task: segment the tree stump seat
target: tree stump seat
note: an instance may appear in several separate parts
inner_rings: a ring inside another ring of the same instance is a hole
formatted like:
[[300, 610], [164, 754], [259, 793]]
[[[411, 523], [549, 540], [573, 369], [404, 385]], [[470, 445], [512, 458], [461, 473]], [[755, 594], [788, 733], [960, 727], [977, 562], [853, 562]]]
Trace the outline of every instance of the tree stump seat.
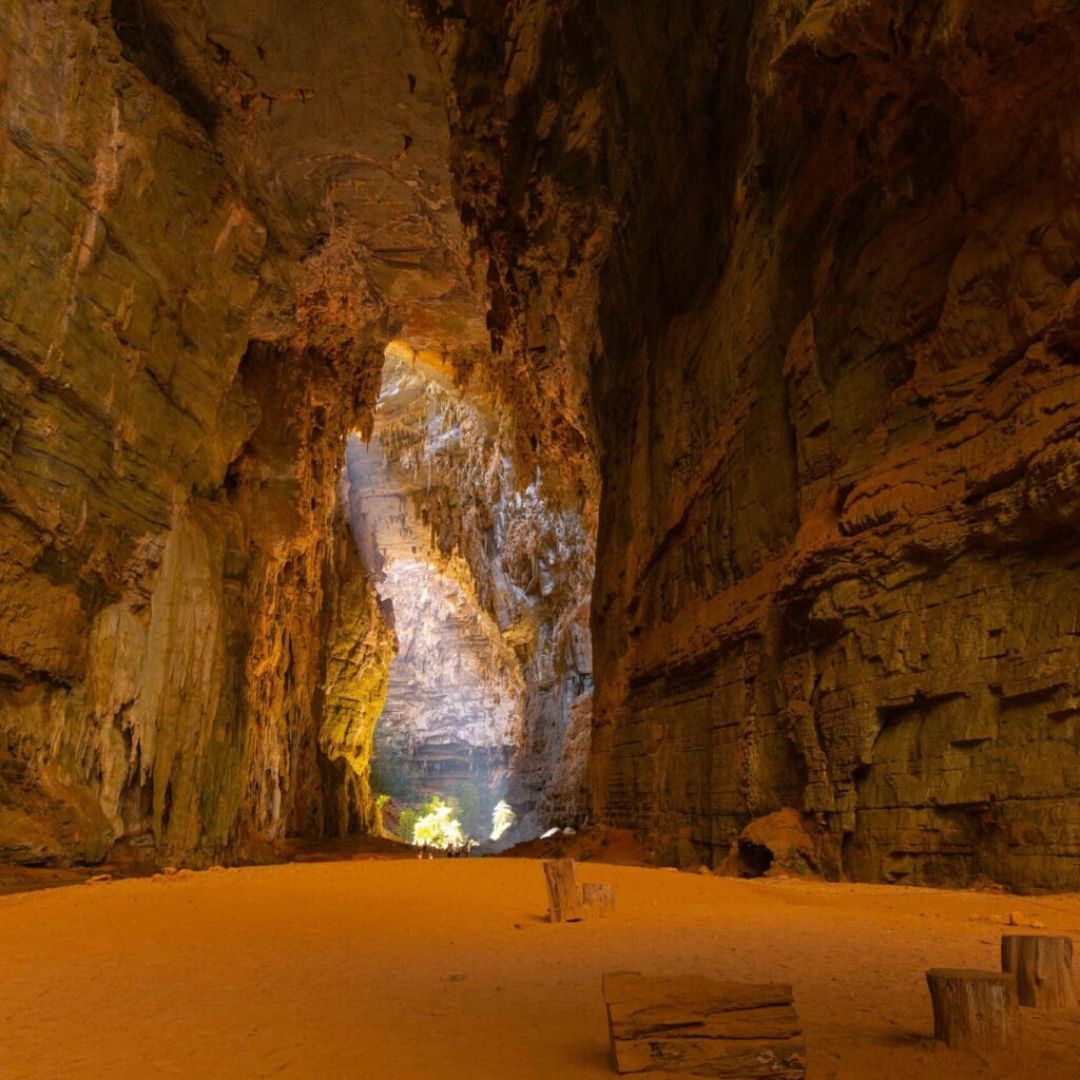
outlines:
[[590, 915], [602, 917], [614, 912], [615, 902], [615, 885], [592, 883], [577, 884], [575, 864], [571, 858], [545, 860], [543, 865], [549, 900], [549, 913], [551, 921], [556, 923], [579, 921]]
[[934, 1037], [952, 1048], [967, 1046], [976, 1047], [1000, 1047], [1008, 1044], [1019, 1036], [1020, 1018], [1015, 982], [1012, 976], [998, 972], [962, 969], [932, 969], [925, 973], [933, 1005], [935, 1030]]
[[1018, 1000], [1021, 1006], [1051, 1009], [1077, 1007], [1077, 1001], [1072, 972], [1073, 942], [1071, 938], [1064, 936], [1008, 934], [1001, 938], [1001, 955], [1002, 971], [1015, 976]]
[[615, 886], [610, 884], [590, 883], [582, 883], [582, 898], [583, 906], [589, 914], [602, 917], [614, 913], [615, 903]]

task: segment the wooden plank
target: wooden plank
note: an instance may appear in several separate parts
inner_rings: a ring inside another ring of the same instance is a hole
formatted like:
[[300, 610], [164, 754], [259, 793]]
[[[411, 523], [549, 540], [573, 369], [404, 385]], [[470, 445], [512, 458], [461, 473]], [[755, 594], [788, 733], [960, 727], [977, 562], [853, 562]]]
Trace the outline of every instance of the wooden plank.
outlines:
[[805, 1051], [790, 985], [750, 985], [692, 976], [647, 977], [635, 972], [613, 972], [602, 977], [607, 1004], [613, 1063], [619, 1073], [664, 1073], [747, 1080], [802, 1080], [805, 1076]]
[[805, 1049], [801, 1043], [766, 1041], [753, 1042], [743, 1041], [679, 1039], [665, 1040], [644, 1039], [640, 1040], [617, 1040], [615, 1044], [615, 1065], [620, 1074], [655, 1072], [743, 1080], [804, 1080], [806, 1073]]
[[713, 1011], [706, 1005], [690, 1013], [686, 1006], [673, 1007], [666, 1005], [637, 1008], [623, 1004], [610, 1006], [609, 1019], [615, 1037], [621, 1039], [637, 1039], [658, 1036], [666, 1038], [782, 1039], [795, 1038], [802, 1033], [795, 1009], [791, 1005], [744, 1009]]

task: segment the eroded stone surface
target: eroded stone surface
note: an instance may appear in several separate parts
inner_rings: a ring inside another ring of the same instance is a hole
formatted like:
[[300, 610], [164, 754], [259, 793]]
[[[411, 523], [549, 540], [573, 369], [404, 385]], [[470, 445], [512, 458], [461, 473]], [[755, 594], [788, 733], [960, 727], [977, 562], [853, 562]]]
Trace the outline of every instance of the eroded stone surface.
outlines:
[[[207, 859], [291, 830], [332, 831], [364, 820], [362, 768], [393, 642], [342, 549], [335, 488], [347, 432], [369, 429], [384, 344], [395, 335], [427, 348], [500, 418], [495, 436], [440, 464], [428, 514], [440, 548], [459, 551], [504, 633], [517, 632], [536, 669], [536, 724], [522, 735], [523, 761], [561, 754], [560, 776], [577, 776], [591, 723], [591, 811], [602, 820], [649, 831], [662, 851], [720, 855], [749, 820], [791, 806], [839, 849], [843, 871], [859, 878], [959, 884], [987, 875], [1020, 887], [1080, 886], [1077, 515], [1080, 313], [1080, 131], [1068, 104], [1080, 89], [1076, 1], [788, 0], [595, 5], [571, 0], [272, 4], [271, 0], [15, 0], [0, 18], [0, 411], [0, 833], [5, 854], [30, 861], [96, 857], [116, 836]], [[559, 562], [548, 606], [543, 563], [562, 541], [528, 505], [537, 468], [545, 504], [600, 529], [588, 659], [574, 566]], [[506, 509], [501, 563], [485, 553], [484, 505]], [[529, 600], [493, 584], [496, 564]], [[572, 804], [575, 779], [544, 789]], [[595, 667], [595, 704], [580, 695]]]
[[[591, 716], [591, 643], [587, 629], [594, 543], [585, 514], [564, 502], [561, 464], [548, 446], [538, 448], [534, 475], [522, 478], [523, 463], [514, 459], [514, 415], [496, 416], [491, 398], [474, 386], [467, 395], [455, 385], [438, 358], [397, 343], [390, 347], [370, 454], [354, 443], [349, 456], [350, 493], [360, 513], [356, 531], [370, 537], [367, 561], [382, 568], [380, 590], [392, 598], [402, 652], [395, 663], [403, 696], [397, 701], [393, 686], [380, 730], [399, 730], [400, 741], [422, 742], [440, 732], [469, 744], [499, 749], [491, 759], [511, 766], [498, 782], [517, 814], [516, 835], [531, 836], [552, 824], [578, 823], [586, 816], [585, 779]], [[461, 612], [466, 611], [475, 644], [461, 643]], [[429, 561], [441, 571], [442, 584], [423, 572]], [[431, 639], [413, 629], [429, 626]]]
[[[1022, 887], [1080, 885], [1080, 802], [1077, 797], [1075, 497], [1078, 333], [1077, 126], [1063, 103], [1076, 95], [1077, 6], [1067, 0], [1009, 5], [831, 2], [608, 5], [473, 2], [462, 20], [422, 4], [450, 86], [459, 178], [486, 271], [508, 369], [555, 357], [555, 388], [588, 369], [591, 394], [568, 398], [594, 426], [603, 483], [593, 620], [597, 686], [592, 767], [593, 804], [603, 820], [647, 829], [674, 853], [680, 840], [718, 856], [750, 818], [796, 805], [842, 848], [844, 871], [859, 878], [957, 884], [985, 875]], [[479, 61], [493, 40], [508, 43], [498, 72]]]
[[491, 616], [480, 604], [467, 566], [458, 558], [444, 556], [433, 543], [431, 528], [420, 519], [409, 487], [400, 482], [381, 439], [381, 424], [378, 419], [371, 442], [349, 441], [346, 474], [352, 527], [369, 573], [386, 607], [397, 637], [398, 651], [390, 668], [386, 704], [378, 720], [376, 752], [388, 777], [400, 770], [402, 786], [421, 794], [447, 794], [449, 780], [468, 779], [490, 789], [492, 807], [505, 790], [507, 770], [522, 706], [524, 685], [516, 658]]
[[[180, 5], [129, 0], [83, 4], [31, 0], [10, 5], [0, 20], [3, 47], [0, 314], [2, 434], [0, 630], [3, 676], [0, 855], [28, 862], [94, 860], [119, 839], [163, 859], [227, 857], [293, 830], [327, 835], [370, 819], [363, 771], [393, 645], [353, 555], [341, 546], [336, 486], [346, 434], [371, 420], [388, 320], [425, 322], [424, 310], [447, 298], [447, 322], [464, 335], [452, 296], [462, 289], [430, 266], [454, 261], [453, 244], [430, 215], [456, 222], [446, 205], [447, 171], [399, 162], [402, 123], [435, 142], [440, 114], [426, 81], [378, 93], [320, 69], [293, 90], [294, 27], [272, 17], [271, 5]], [[369, 8], [365, 59], [380, 51], [395, 64], [424, 51], [404, 10], [391, 4]], [[349, 165], [357, 149], [339, 117], [357, 117], [366, 158]], [[263, 47], [265, 94], [241, 68]], [[323, 4], [319, 24], [329, 34], [340, 28], [341, 6]], [[412, 247], [396, 232], [423, 220], [426, 240]], [[341, 209], [333, 193], [365, 203], [365, 216]], [[372, 198], [359, 191], [370, 178], [394, 174]], [[387, 250], [369, 255], [380, 227]], [[32, 843], [22, 816], [35, 817]], [[312, 86], [321, 105], [306, 111]], [[341, 717], [346, 699], [360, 710]]]

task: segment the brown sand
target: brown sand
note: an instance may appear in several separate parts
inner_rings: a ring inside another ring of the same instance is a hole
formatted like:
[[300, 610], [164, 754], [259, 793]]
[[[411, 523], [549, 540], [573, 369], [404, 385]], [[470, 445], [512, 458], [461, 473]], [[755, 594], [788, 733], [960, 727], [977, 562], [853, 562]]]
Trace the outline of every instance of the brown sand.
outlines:
[[871, 1080], [993, 1077], [1074, 1080], [1080, 1076], [1080, 1017], [1025, 1012], [1025, 1052], [989, 1061], [933, 1048], [924, 970], [931, 966], [996, 967], [999, 938], [1009, 911], [1018, 911], [1080, 938], [1080, 897], [1027, 898], [877, 886], [830, 885], [800, 880], [740, 881], [666, 871], [592, 864], [581, 867], [582, 878], [616, 883], [620, 909], [613, 919], [557, 926], [546, 923], [541, 866], [532, 860], [396, 860], [271, 866], [78, 886], [0, 897], [0, 1077], [161, 1077], [552, 1078], [609, 1076], [600, 972], [627, 968], [656, 973], [693, 972], [750, 981], [791, 981], [810, 1047], [812, 1077]]

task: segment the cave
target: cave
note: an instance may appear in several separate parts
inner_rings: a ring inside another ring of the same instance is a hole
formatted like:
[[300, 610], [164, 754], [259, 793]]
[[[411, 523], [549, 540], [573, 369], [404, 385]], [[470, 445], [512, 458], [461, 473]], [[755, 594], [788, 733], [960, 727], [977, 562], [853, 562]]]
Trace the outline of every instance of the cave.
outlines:
[[463, 831], [455, 848], [470, 840], [488, 849], [534, 838], [558, 821], [564, 829], [583, 824], [586, 758], [568, 750], [567, 741], [586, 737], [591, 691], [588, 616], [594, 539], [578, 508], [565, 506], [559, 490], [546, 481], [543, 461], [522, 481], [510, 445], [511, 434], [489, 398], [458, 385], [444, 356], [397, 341], [387, 345], [380, 393], [369, 434], [353, 433], [347, 442], [341, 495], [366, 580], [373, 582], [382, 615], [396, 640], [371, 746], [370, 787], [380, 813], [378, 830], [408, 841], [432, 798], [453, 806]]
[[[1, 1076], [611, 1076], [600, 976], [617, 971], [793, 986], [811, 1077], [1073, 1077], [1080, 1038], [1073, 1010], [1022, 1011], [1025, 1045], [945, 1051], [921, 976], [931, 967], [998, 971], [999, 932], [1069, 937], [1080, 918], [1080, 130], [1080, 14], [1075, 0], [228, 0], [7, 0], [0, 12], [0, 882]], [[585, 884], [618, 888], [615, 911], [564, 926], [545, 914], [545, 864], [572, 858]], [[795, 1056], [766, 1075], [803, 1076]], [[675, 1057], [638, 1047], [673, 1075]]]

